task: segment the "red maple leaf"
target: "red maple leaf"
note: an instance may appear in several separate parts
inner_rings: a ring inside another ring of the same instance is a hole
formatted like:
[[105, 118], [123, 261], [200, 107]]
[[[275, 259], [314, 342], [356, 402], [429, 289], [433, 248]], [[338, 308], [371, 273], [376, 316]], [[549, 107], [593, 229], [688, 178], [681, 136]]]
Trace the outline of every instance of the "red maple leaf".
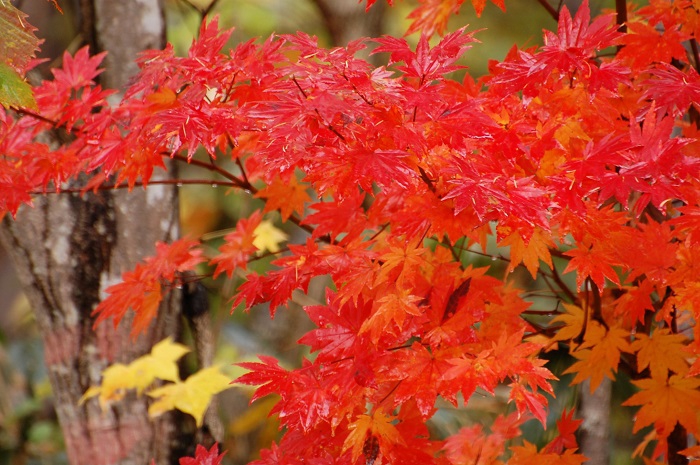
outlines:
[[96, 326], [108, 318], [113, 318], [115, 328], [130, 308], [135, 314], [130, 337], [134, 338], [146, 330], [157, 314], [158, 308], [163, 296], [163, 283], [173, 282], [179, 279], [179, 274], [188, 271], [192, 271], [202, 260], [198, 242], [184, 237], [169, 244], [160, 242], [156, 243], [156, 255], [147, 258], [141, 263], [137, 264], [134, 270], [123, 273], [122, 282], [108, 287], [105, 292], [109, 295], [93, 310], [92, 315], [97, 317], [94, 324]]
[[549, 453], [561, 454], [565, 450], [569, 449], [574, 450], [578, 448], [578, 445], [575, 434], [583, 420], [579, 419], [572, 419], [576, 409], [570, 409], [568, 412], [564, 410], [561, 417], [557, 422], [558, 436], [545, 446], [544, 452]]
[[254, 211], [248, 218], [242, 218], [237, 222], [235, 230], [227, 234], [224, 238], [224, 243], [219, 248], [219, 254], [210, 260], [210, 265], [216, 265], [213, 277], [215, 278], [224, 271], [230, 278], [237, 269], [247, 270], [247, 263], [250, 258], [258, 249], [253, 243], [255, 230], [262, 221], [262, 213], [258, 211]]
[[634, 69], [642, 69], [652, 63], [668, 63], [675, 58], [682, 60], [686, 58], [686, 51], [681, 43], [688, 38], [687, 34], [683, 33], [678, 26], [659, 31], [651, 24], [639, 22], [629, 22], [627, 26], [629, 33], [619, 38], [617, 43], [624, 45], [618, 53], [616, 57]]
[[219, 454], [218, 445], [216, 442], [208, 451], [203, 445], [197, 444], [194, 457], [183, 457], [179, 459], [179, 465], [220, 465], [226, 452]]
[[653, 99], [660, 110], [665, 111], [674, 116], [679, 117], [687, 111], [691, 104], [700, 105], [700, 76], [694, 68], [689, 66], [687, 70], [682, 70], [668, 63], [659, 63], [656, 68], [649, 71], [653, 77], [643, 83], [647, 86], [645, 93], [646, 97]]

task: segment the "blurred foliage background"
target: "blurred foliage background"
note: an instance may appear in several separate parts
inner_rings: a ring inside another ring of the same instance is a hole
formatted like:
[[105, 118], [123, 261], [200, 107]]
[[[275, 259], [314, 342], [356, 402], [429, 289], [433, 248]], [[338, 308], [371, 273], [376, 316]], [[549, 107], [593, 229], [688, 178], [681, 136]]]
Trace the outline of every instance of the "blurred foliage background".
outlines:
[[[51, 391], [43, 367], [43, 350], [31, 311], [6, 257], [0, 252], [0, 464], [66, 464], [60, 431], [53, 410]], [[231, 378], [240, 374], [231, 364], [254, 359], [259, 352], [274, 355], [294, 367], [306, 353], [295, 341], [311, 327], [299, 304], [323, 301], [324, 282], [314, 282], [308, 296], [300, 296], [287, 311], [279, 311], [273, 321], [264, 307], [250, 313], [231, 312], [229, 300], [239, 282], [206, 278], [204, 282], [209, 292], [212, 318], [217, 332], [217, 361], [230, 368]], [[535, 0], [506, 1], [508, 10], [505, 14], [489, 2], [481, 18], [476, 17], [467, 1], [460, 14], [451, 20], [450, 30], [469, 24], [468, 30], [481, 30], [475, 36], [481, 43], [475, 44], [462, 61], [475, 79], [487, 72], [489, 59], [501, 60], [515, 43], [520, 48], [540, 45], [543, 28], [556, 29], [556, 23]], [[319, 37], [323, 45], [331, 46], [331, 36], [315, 3], [310, 0], [222, 0], [210, 12], [219, 15], [221, 28], [235, 28], [230, 45], [256, 37], [265, 37], [272, 33], [283, 34], [301, 30]], [[246, 194], [228, 192], [212, 184], [181, 186], [181, 217], [183, 234], [206, 238], [208, 246], [217, 247], [226, 230], [262, 204]], [[268, 446], [279, 434], [276, 422], [267, 416], [276, 399], [265, 399], [248, 406], [250, 392], [235, 388], [222, 393], [218, 399], [227, 434], [222, 449], [229, 451], [225, 459], [227, 463], [243, 464], [255, 458], [259, 449]], [[58, 1], [65, 13], [61, 15], [45, 0], [25, 0], [12, 3], [29, 14], [29, 22], [38, 28], [38, 36], [45, 39], [40, 55], [49, 61], [38, 69], [46, 77], [51, 66], [58, 66], [64, 49], [74, 53], [81, 42], [74, 27], [73, 6], [77, 1]], [[469, 411], [444, 405], [435, 416], [432, 427], [436, 435], [448, 435], [473, 422], [489, 422], [498, 414], [508, 410], [505, 394], [494, 397], [483, 395], [471, 399]], [[200, 25], [200, 10], [208, 8], [209, 0], [166, 0], [169, 42], [173, 43], [178, 54], [185, 54]], [[614, 463], [627, 463], [634, 440], [630, 436], [630, 411], [613, 415]], [[383, 29], [385, 34], [402, 36], [409, 23], [406, 17], [415, 4], [406, 0], [384, 10]], [[568, 377], [561, 376], [556, 399], [552, 401], [550, 416], [553, 424], [563, 409], [575, 405], [577, 390], [568, 387]], [[537, 422], [529, 422], [525, 432], [527, 440], [541, 442], [554, 434], [554, 430], [543, 431]], [[563, 353], [551, 352], [551, 369], [560, 375]], [[277, 217], [276, 222], [294, 241], [303, 238], [299, 230], [281, 225]], [[614, 388], [617, 396], [631, 389], [622, 375]], [[553, 299], [533, 299], [536, 307], [553, 310]], [[592, 0], [591, 5], [594, 14], [612, 2]], [[474, 254], [471, 258], [478, 265], [499, 264]], [[269, 268], [269, 260], [258, 260], [252, 269]], [[494, 248], [489, 253], [496, 255], [508, 253]], [[566, 2], [575, 10], [577, 1]], [[494, 274], [504, 270], [495, 265]], [[184, 172], [185, 177], [201, 174]], [[415, 34], [406, 40], [416, 42]]]

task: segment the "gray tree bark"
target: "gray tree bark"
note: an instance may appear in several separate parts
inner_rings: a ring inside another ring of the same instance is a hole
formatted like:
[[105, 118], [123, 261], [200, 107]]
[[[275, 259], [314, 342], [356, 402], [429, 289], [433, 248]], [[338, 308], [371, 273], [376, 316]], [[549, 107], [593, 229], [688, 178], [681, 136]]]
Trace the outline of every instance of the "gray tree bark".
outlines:
[[586, 463], [592, 465], [608, 465], [610, 461], [611, 439], [610, 414], [611, 407], [612, 383], [610, 379], [604, 378], [601, 383], [593, 393], [590, 392], [590, 381], [586, 380], [581, 386], [578, 414], [583, 420], [579, 434], [580, 453], [584, 455], [589, 459]]
[[[121, 273], [130, 269], [145, 256], [153, 253], [156, 240], [169, 241], [177, 236], [178, 226], [177, 192], [174, 187], [154, 186], [145, 191], [121, 192], [102, 192], [81, 197], [74, 195], [59, 195], [35, 199], [35, 207], [21, 209], [15, 220], [6, 218], [0, 229], [0, 240], [12, 258], [25, 291], [34, 309], [45, 347], [45, 359], [70, 463], [74, 465], [144, 465], [154, 458], [158, 464], [173, 463], [180, 452], [176, 448], [178, 432], [174, 413], [153, 421], [147, 415], [147, 398], [129, 395], [103, 412], [95, 399], [79, 406], [79, 399], [90, 386], [100, 383], [102, 369], [115, 362], [126, 363], [150, 351], [152, 345], [165, 337], [179, 333], [181, 319], [178, 297], [175, 293], [161, 307], [157, 320], [145, 335], [134, 341], [129, 338], [130, 323], [127, 319], [115, 330], [111, 324], [104, 324], [93, 330], [92, 310], [104, 295], [104, 289], [120, 280]], [[159, 0], [80, 0], [84, 39], [94, 51], [109, 51], [101, 81], [105, 87], [122, 88], [136, 71], [134, 61], [137, 51], [164, 46], [164, 14]]]

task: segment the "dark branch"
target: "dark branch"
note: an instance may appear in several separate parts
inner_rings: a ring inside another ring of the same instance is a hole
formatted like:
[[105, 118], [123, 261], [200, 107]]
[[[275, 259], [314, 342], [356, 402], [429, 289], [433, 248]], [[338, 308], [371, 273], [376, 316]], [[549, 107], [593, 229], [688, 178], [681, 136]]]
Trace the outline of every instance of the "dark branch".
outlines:
[[547, 1], [548, 0], [537, 0], [540, 5], [547, 11], [554, 20], [558, 22], [559, 20], [559, 11], [550, 5]]

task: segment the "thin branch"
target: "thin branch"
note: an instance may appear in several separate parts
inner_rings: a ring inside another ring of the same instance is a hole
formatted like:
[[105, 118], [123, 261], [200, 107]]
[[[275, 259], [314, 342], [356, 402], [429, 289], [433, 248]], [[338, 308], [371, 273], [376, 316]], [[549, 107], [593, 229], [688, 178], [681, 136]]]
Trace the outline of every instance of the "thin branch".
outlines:
[[602, 324], [605, 329], [608, 330], [610, 329], [602, 314], [602, 303], [601, 294], [600, 290], [595, 282], [588, 276], [589, 284], [588, 289], [589, 287], [592, 297], [592, 306], [593, 312], [592, 317], [597, 321]]
[[181, 2], [185, 4], [195, 11], [200, 15], [202, 19], [208, 15], [215, 7], [219, 0], [212, 0], [207, 7], [202, 8], [193, 3], [189, 0], [181, 0]]
[[561, 277], [555, 267], [553, 265], [552, 273], [551, 277], [553, 278], [559, 288], [564, 292], [571, 302], [578, 305], [579, 300], [574, 293], [563, 281]]
[[210, 4], [205, 8], [201, 10], [201, 14], [203, 18], [207, 17], [216, 6], [219, 0], [212, 0]]
[[181, 3], [183, 3], [192, 9], [199, 13], [200, 12], [201, 12], [200, 8], [198, 7], [190, 1], [188, 0], [181, 0]]
[[[165, 157], [207, 170], [218, 174], [235, 184], [235, 186], [253, 194], [257, 194], [257, 189], [246, 179], [240, 179], [232, 173], [210, 162], [208, 163], [192, 158], [177, 154], [170, 154], [166, 152], [160, 153]], [[216, 182], [216, 181], [210, 179], [209, 183]]]
[[548, 0], [537, 0], [540, 5], [547, 11], [554, 20], [558, 22], [559, 20], [559, 11], [550, 5], [547, 1]]
[[616, 10], [616, 22], [618, 26], [618, 31], [623, 33], [627, 33], [627, 4], [626, 0], [615, 0]]
[[[240, 187], [237, 183], [225, 181], [221, 182], [214, 182], [210, 179], [167, 179], [165, 180], [152, 180], [145, 183], [142, 181], [137, 181], [130, 185], [129, 183], [113, 184], [103, 184], [87, 190], [88, 191], [96, 190], [103, 191], [117, 189], [130, 189], [134, 187], [147, 187], [151, 185], [210, 185], [215, 184], [232, 187]], [[49, 190], [33, 191], [29, 193], [32, 195], [66, 194], [87, 192], [84, 186], [77, 188], [62, 188], [58, 190]]]
[[246, 172], [242, 163], [240, 157], [236, 157], [235, 160], [241, 172], [241, 175], [244, 181], [249, 185], [251, 185]]
[[52, 120], [44, 116], [27, 109], [22, 108], [13, 109], [16, 113], [31, 117], [51, 125], [57, 129], [60, 127], [57, 121]]
[[700, 72], [700, 53], [698, 48], [698, 44], [696, 38], [695, 39], [694, 37], [690, 39], [690, 43], [694, 61], [694, 67], [696, 71]]
[[559, 315], [562, 313], [561, 312], [555, 309], [556, 310], [528, 310], [521, 312], [521, 315], [544, 316], [550, 316]]

